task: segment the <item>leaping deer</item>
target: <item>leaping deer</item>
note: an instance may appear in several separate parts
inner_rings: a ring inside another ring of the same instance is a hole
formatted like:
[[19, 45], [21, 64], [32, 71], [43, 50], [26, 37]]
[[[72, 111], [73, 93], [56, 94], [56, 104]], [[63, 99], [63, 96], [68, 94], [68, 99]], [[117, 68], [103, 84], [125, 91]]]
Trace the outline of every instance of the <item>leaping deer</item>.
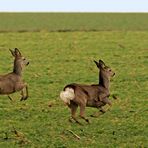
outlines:
[[105, 112], [102, 107], [103, 106], [107, 104], [108, 104], [111, 106], [112, 104], [108, 97], [110, 96], [109, 85], [110, 81], [110, 77], [113, 77], [115, 74], [109, 67], [105, 65], [105, 63], [101, 60], [99, 60], [99, 62], [94, 61], [100, 71], [99, 74], [99, 84], [91, 85], [87, 85], [77, 84], [75, 83], [66, 85], [63, 90], [60, 94], [60, 97], [64, 102], [70, 108], [71, 112], [71, 116], [77, 123], [81, 124], [76, 118], [76, 111], [79, 105], [80, 109], [80, 117], [89, 123], [89, 121], [85, 116], [85, 108], [86, 106], [91, 107], [100, 108], [100, 111]]
[[11, 53], [14, 58], [14, 61], [13, 72], [3, 75], [0, 75], [0, 95], [8, 95], [9, 98], [11, 100], [12, 100], [10, 96], [9, 95], [10, 94], [15, 93], [13, 92], [21, 91], [21, 96], [22, 96], [20, 100], [20, 101], [25, 100], [28, 98], [28, 88], [27, 83], [25, 83], [22, 79], [22, 72], [23, 68], [29, 64], [28, 60], [24, 59], [26, 58], [22, 56], [20, 51], [16, 48], [13, 50], [9, 49]]

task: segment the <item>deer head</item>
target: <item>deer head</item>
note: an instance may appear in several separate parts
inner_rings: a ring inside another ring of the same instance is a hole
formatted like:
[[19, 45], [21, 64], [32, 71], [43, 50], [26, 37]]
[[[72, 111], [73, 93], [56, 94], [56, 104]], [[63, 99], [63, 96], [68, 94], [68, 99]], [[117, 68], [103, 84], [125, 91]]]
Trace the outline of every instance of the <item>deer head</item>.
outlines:
[[106, 64], [101, 60], [98, 61], [100, 62], [94, 61], [97, 66], [100, 70], [99, 75], [99, 84], [105, 86], [103, 87], [109, 88], [109, 84], [110, 78], [114, 76], [115, 74], [110, 67], [106, 66]]
[[29, 63], [29, 62], [26, 58], [22, 56], [21, 51], [20, 53], [19, 49], [15, 48], [14, 50], [9, 49], [12, 55], [15, 59], [14, 60], [14, 65], [13, 72], [19, 75], [21, 75], [21, 73], [24, 67], [28, 65]]
[[110, 67], [106, 66], [104, 62], [101, 60], [99, 60], [99, 62], [94, 61], [99, 69], [100, 69], [100, 72], [103, 72], [101, 73], [107, 77], [113, 77], [115, 74]]

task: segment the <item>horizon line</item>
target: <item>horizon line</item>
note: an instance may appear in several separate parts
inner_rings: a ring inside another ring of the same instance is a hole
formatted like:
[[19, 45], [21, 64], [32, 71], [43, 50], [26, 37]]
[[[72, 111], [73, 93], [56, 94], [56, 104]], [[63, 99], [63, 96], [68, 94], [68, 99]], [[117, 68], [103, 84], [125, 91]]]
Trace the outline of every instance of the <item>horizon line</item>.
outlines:
[[148, 13], [148, 11], [0, 11], [0, 13]]

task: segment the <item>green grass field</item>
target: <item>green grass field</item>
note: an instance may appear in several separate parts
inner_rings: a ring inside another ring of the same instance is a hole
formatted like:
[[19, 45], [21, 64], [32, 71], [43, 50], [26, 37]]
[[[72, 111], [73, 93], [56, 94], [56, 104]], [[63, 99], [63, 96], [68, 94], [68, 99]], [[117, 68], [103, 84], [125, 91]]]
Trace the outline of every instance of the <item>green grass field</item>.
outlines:
[[116, 31], [123, 31], [127, 30], [134, 31], [139, 30], [143, 31], [148, 30], [148, 13], [0, 13], [0, 32], [25, 32], [29, 31], [36, 32], [45, 31], [45, 32], [49, 31], [52, 32], [57, 31], [59, 32], [64, 31], [62, 32], [71, 31]]
[[[66, 21], [59, 18], [54, 15], [49, 14], [32, 15], [24, 14], [27, 19], [33, 18], [37, 20], [42, 20], [35, 23], [30, 21], [23, 26], [22, 14], [4, 14], [0, 14], [0, 18], [6, 19], [4, 22], [0, 22], [0, 73], [3, 74], [12, 71], [13, 59], [8, 49], [16, 47], [20, 49], [25, 57], [29, 59], [30, 65], [24, 71], [23, 77], [29, 85], [29, 91], [30, 97], [27, 101], [19, 102], [20, 97], [19, 93], [13, 94], [14, 102], [10, 101], [7, 96], [0, 96], [0, 148], [27, 147], [43, 148], [47, 147], [60, 148], [76, 148], [80, 147], [87, 148], [91, 147], [94, 148], [113, 148], [117, 147], [126, 148], [144, 148], [148, 147], [147, 137], [148, 129], [147, 114], [148, 116], [148, 68], [148, 33], [147, 26], [142, 24], [147, 24], [146, 19], [147, 14], [127, 14], [127, 16], [119, 14], [113, 14], [111, 15], [120, 18], [116, 24], [120, 24], [125, 18], [127, 20], [123, 26], [117, 26], [110, 20], [111, 23], [108, 23], [109, 29], [102, 25], [100, 26], [94, 22], [91, 24], [86, 24], [87, 27], [83, 26], [83, 21], [80, 16], [84, 15], [84, 23], [89, 19], [85, 14], [79, 14], [79, 19], [75, 19], [75, 24], [71, 23], [67, 24]], [[113, 101], [112, 97], [113, 106], [110, 111], [94, 119], [89, 116], [99, 110], [92, 108], [86, 108], [86, 115], [89, 119], [91, 123], [89, 125], [79, 118], [79, 121], [84, 124], [82, 126], [69, 122], [70, 111], [59, 98], [59, 94], [65, 85], [72, 82], [91, 84], [98, 83], [98, 71], [93, 61], [101, 59], [115, 71], [116, 75], [111, 82], [111, 94], [115, 94], [118, 99]], [[81, 30], [80, 27], [87, 28], [81, 31], [67, 32], [57, 32], [61, 30]], [[141, 24], [130, 24], [134, 16], [138, 19], [134, 22], [140, 22]], [[72, 14], [70, 18], [63, 15], [63, 18], [70, 21], [74, 19]], [[105, 19], [104, 16], [108, 19], [108, 15], [103, 14], [102, 19], [99, 13], [99, 20]], [[81, 137], [79, 141], [69, 130]], [[56, 21], [55, 29], [53, 23], [50, 25], [50, 19]], [[43, 22], [44, 18], [49, 15], [49, 19]], [[10, 15], [13, 15], [12, 21], [8, 20]], [[94, 14], [94, 20], [97, 19], [97, 14]], [[32, 31], [30, 32], [20, 32], [23, 30]], [[41, 30], [38, 32], [32, 32], [33, 30]], [[19, 135], [15, 134], [14, 127]], [[97, 31], [86, 31], [87, 30], [99, 30]], [[10, 25], [6, 23], [10, 21]], [[58, 18], [60, 23], [57, 22]], [[48, 28], [45, 27], [47, 24]], [[37, 17], [32, 17], [36, 15]]]

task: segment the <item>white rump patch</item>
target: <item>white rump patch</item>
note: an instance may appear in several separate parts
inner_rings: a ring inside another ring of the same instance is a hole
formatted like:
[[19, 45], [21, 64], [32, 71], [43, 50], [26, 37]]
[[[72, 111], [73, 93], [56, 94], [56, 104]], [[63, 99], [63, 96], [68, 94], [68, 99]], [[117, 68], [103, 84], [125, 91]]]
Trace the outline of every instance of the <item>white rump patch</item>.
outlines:
[[70, 104], [70, 100], [73, 100], [75, 97], [74, 90], [72, 88], [68, 88], [68, 87], [64, 90], [66, 91], [61, 91], [60, 96], [61, 100], [65, 101], [64, 102], [64, 103], [69, 104]]

